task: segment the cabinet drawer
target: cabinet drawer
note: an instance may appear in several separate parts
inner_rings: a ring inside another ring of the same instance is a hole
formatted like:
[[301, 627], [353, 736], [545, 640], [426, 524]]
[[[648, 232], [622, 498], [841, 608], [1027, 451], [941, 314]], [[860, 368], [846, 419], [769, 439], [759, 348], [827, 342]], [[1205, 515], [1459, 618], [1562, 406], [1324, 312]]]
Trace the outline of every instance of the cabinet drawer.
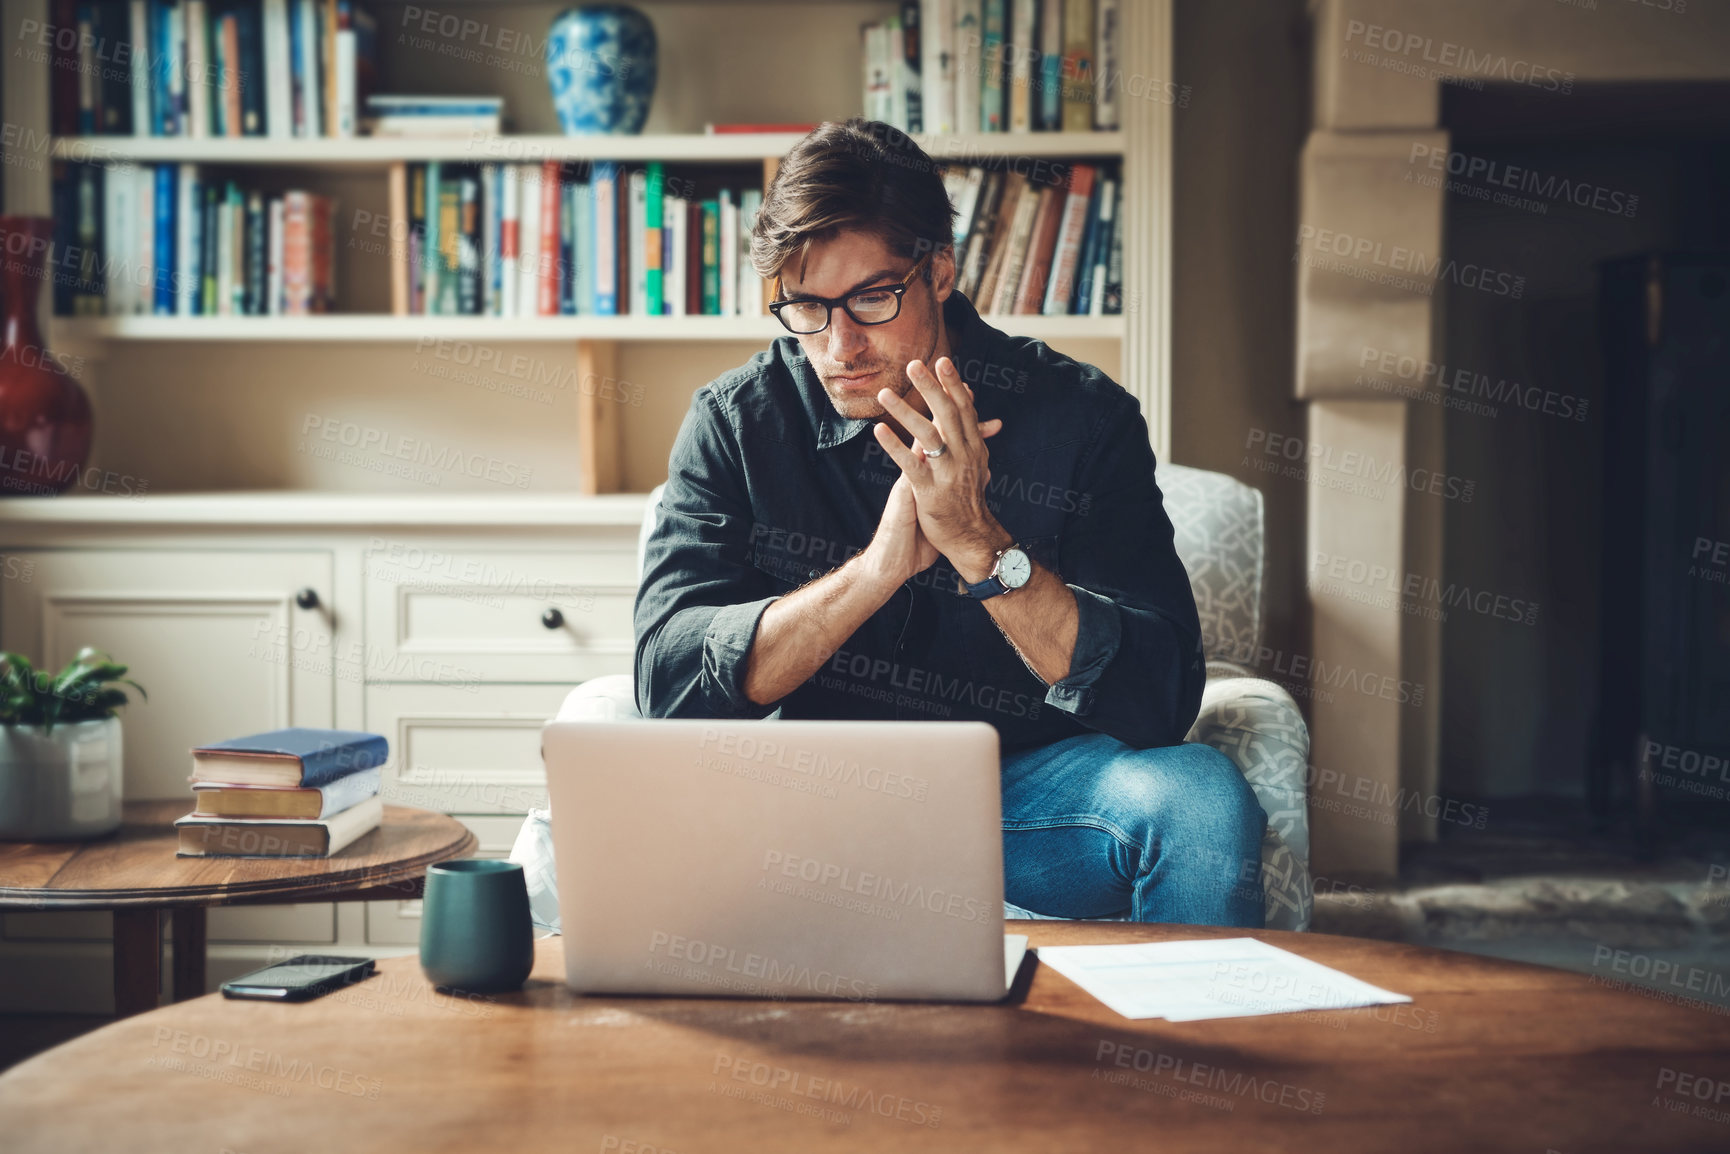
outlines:
[[463, 686], [502, 681], [557, 681], [568, 685], [602, 674], [629, 670], [633, 648], [632, 611], [637, 587], [634, 552], [611, 542], [580, 551], [440, 552], [392, 542], [366, 553], [366, 677], [369, 682], [430, 682]]
[[389, 737], [390, 759], [383, 768], [382, 796], [386, 802], [460, 814], [523, 814], [532, 806], [546, 806], [545, 778], [540, 753], [540, 729], [556, 712], [570, 688], [564, 685], [484, 685], [472, 686], [392, 684], [367, 687], [367, 729]]
[[[375, 945], [418, 945], [421, 923], [421, 900], [413, 900], [367, 902], [367, 943]], [[476, 834], [479, 844], [474, 857], [507, 859], [524, 819], [516, 816], [461, 816], [460, 820]]]

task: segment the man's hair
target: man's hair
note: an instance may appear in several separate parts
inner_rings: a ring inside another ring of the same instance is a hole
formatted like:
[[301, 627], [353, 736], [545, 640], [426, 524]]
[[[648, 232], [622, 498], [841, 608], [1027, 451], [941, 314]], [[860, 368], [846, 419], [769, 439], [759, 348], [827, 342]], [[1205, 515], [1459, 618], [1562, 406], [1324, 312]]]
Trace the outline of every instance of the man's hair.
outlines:
[[885, 123], [855, 118], [842, 122], [825, 122], [798, 142], [783, 159], [758, 212], [751, 237], [751, 261], [757, 274], [772, 281], [796, 255], [801, 275], [810, 242], [827, 240], [844, 230], [857, 230], [879, 237], [897, 255], [914, 258], [952, 246], [954, 213], [937, 164], [905, 133]]

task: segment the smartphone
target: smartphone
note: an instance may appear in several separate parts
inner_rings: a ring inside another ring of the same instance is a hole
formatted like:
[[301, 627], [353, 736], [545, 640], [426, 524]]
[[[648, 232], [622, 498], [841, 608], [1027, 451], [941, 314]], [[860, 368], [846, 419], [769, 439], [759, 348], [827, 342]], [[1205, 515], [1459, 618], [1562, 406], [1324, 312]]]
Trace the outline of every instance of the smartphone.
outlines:
[[310, 955], [300, 955], [222, 983], [220, 990], [225, 997], [295, 1002], [305, 1001], [370, 977], [375, 971], [374, 959]]

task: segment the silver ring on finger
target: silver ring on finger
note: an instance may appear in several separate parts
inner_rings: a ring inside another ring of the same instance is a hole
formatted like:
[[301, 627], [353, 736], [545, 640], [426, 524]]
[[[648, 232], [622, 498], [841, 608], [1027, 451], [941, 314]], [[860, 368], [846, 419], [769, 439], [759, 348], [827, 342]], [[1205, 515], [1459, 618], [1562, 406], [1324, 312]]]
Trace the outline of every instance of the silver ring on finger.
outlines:
[[948, 450], [946, 445], [940, 444], [934, 449], [927, 449], [925, 453], [927, 459], [935, 459], [943, 456]]

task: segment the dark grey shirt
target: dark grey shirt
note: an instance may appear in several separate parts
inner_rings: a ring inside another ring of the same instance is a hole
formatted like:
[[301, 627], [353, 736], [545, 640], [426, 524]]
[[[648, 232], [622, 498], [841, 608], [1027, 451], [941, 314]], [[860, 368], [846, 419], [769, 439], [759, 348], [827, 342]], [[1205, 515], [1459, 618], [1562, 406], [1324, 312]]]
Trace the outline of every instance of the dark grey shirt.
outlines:
[[953, 360], [973, 390], [980, 419], [1003, 418], [1003, 430], [991, 439], [987, 504], [1026, 551], [1062, 576], [1077, 598], [1080, 628], [1069, 675], [1048, 688], [1020, 659], [981, 603], [956, 592], [956, 573], [944, 558], [906, 583], [810, 679], [775, 705], [754, 705], [743, 691], [746, 664], [759, 619], [772, 600], [838, 567], [870, 541], [899, 470], [874, 440], [868, 420], [846, 420], [835, 411], [796, 339], [789, 336], [696, 392], [675, 443], [635, 607], [637, 702], [644, 716], [745, 719], [780, 711], [783, 718], [984, 720], [997, 727], [1005, 753], [1099, 730], [1138, 748], [1181, 742], [1197, 713], [1204, 677], [1197, 611], [1155, 480], [1155, 459], [1136, 399], [1097, 369], [1060, 355], [1036, 340], [1009, 337], [981, 320], [958, 292], [944, 304]]

